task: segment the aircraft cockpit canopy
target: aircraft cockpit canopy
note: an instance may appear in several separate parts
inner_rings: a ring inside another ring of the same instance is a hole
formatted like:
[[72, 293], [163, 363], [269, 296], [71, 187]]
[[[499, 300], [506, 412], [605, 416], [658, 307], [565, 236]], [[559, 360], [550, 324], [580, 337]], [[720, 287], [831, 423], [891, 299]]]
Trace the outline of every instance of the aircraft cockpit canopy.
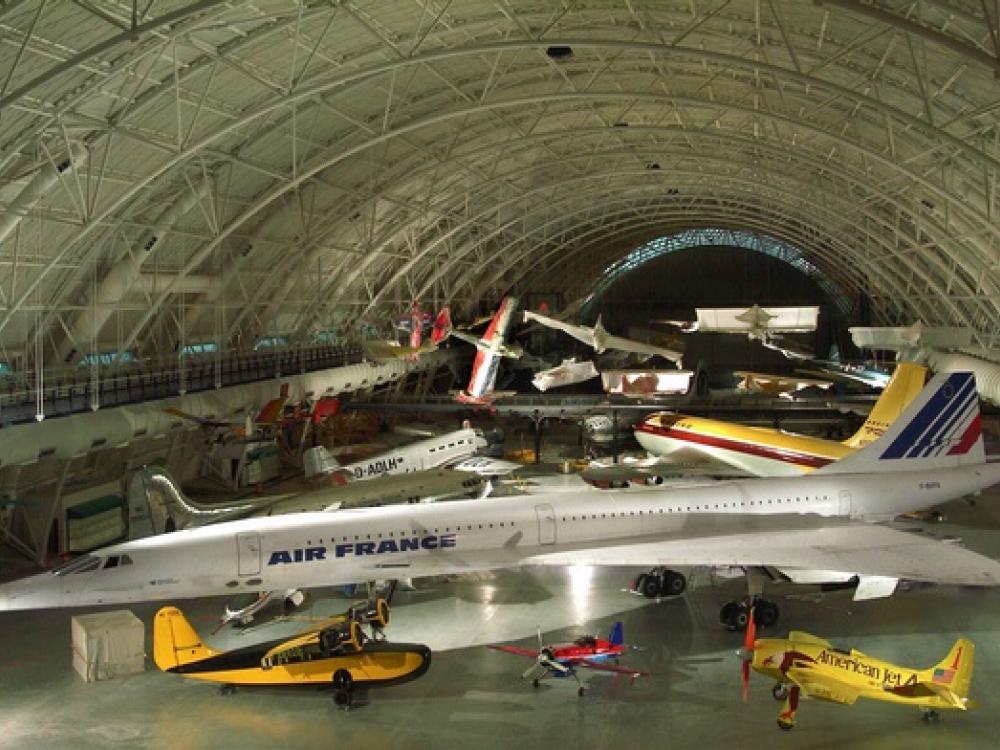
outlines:
[[597, 644], [596, 643], [596, 637], [587, 635], [586, 636], [582, 636], [576, 639], [573, 643], [577, 646], [585, 648], [595, 648]]
[[62, 576], [94, 571], [98, 569], [101, 565], [103, 558], [93, 555], [85, 554], [67, 563], [52, 571], [54, 575]]
[[72, 560], [51, 572], [55, 575], [62, 576], [83, 573], [93, 572], [99, 569], [105, 570], [122, 566], [131, 565], [133, 561], [128, 554], [101, 557], [96, 555], [86, 554]]

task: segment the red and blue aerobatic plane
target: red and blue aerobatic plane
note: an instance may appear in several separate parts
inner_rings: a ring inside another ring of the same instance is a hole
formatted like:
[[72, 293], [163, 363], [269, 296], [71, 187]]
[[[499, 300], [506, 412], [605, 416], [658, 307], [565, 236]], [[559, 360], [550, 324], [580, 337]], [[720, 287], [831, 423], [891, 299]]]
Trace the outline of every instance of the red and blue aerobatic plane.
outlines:
[[572, 677], [578, 683], [578, 695], [584, 695], [584, 689], [575, 671], [581, 667], [628, 675], [633, 679], [639, 676], [648, 676], [647, 672], [620, 666], [617, 661], [624, 651], [623, 623], [619, 621], [613, 625], [607, 641], [588, 635], [579, 637], [572, 642], [542, 646], [540, 630], [538, 634], [539, 646], [538, 650], [506, 645], [489, 645], [492, 649], [536, 659], [536, 663], [527, 669], [522, 675], [522, 679], [531, 679], [533, 687], [539, 687], [541, 679], [551, 676], [560, 677]]

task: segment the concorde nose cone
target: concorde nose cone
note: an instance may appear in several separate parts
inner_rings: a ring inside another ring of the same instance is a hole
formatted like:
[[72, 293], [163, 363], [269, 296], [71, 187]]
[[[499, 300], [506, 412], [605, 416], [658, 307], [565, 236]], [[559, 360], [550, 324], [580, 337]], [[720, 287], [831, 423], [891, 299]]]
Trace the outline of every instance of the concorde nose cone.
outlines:
[[57, 607], [62, 606], [62, 599], [56, 578], [50, 573], [43, 573], [0, 586], [0, 611], [22, 610]]

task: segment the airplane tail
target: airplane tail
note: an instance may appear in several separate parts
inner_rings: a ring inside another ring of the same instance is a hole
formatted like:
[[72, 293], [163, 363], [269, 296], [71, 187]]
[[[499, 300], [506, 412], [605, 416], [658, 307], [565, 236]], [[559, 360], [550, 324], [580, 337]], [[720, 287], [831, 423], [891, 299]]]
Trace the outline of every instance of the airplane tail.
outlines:
[[133, 471], [128, 480], [129, 539], [132, 540], [220, 521], [230, 520], [244, 516], [272, 502], [272, 498], [258, 498], [233, 504], [204, 504], [193, 501], [182, 492], [179, 485], [167, 470], [158, 466], [144, 466]]
[[156, 466], [144, 466], [134, 470], [129, 477], [127, 486], [129, 539], [132, 540], [170, 532], [190, 526], [200, 512], [206, 512], [210, 509], [191, 500], [182, 493], [178, 484], [166, 469]]
[[874, 406], [862, 427], [852, 436], [843, 443], [850, 448], [861, 448], [878, 439], [900, 416], [904, 410], [919, 394], [923, 388], [927, 372], [926, 367], [913, 363], [902, 362], [898, 364], [888, 384]]
[[191, 663], [200, 661], [219, 653], [205, 645], [180, 610], [175, 607], [163, 607], [155, 614], [153, 625], [153, 656], [156, 666], [162, 671], [172, 671]]
[[439, 313], [434, 322], [431, 334], [431, 340], [434, 345], [438, 345], [449, 336], [452, 330], [453, 326], [450, 314], [450, 307], [444, 306]]
[[623, 622], [621, 621], [616, 621], [613, 626], [609, 634], [608, 641], [613, 645], [624, 645]]
[[340, 464], [329, 452], [323, 445], [318, 445], [303, 452], [303, 460], [304, 474], [307, 479], [317, 476], [330, 473], [341, 467]]
[[925, 682], [929, 682], [936, 692], [945, 691], [952, 694], [962, 708], [966, 707], [965, 702], [968, 697], [974, 667], [975, 645], [968, 639], [960, 638], [954, 644], [946, 657], [936, 665], [925, 672]]
[[842, 459], [816, 470], [814, 474], [838, 474], [947, 468], [985, 462], [978, 394], [974, 374], [965, 372], [937, 374], [879, 438]]

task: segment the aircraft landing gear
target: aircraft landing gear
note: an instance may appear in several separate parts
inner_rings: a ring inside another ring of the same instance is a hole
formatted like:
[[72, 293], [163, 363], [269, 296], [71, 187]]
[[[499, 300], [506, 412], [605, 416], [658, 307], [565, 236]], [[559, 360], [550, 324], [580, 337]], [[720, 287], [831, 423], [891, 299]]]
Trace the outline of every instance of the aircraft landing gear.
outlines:
[[583, 686], [579, 686], [581, 687], [578, 687], [578, 696], [580, 697], [584, 696], [585, 690]]
[[232, 684], [223, 684], [219, 686], [218, 691], [219, 695], [231, 695], [236, 693], [236, 686]]
[[661, 567], [656, 567], [645, 573], [639, 575], [635, 582], [633, 590], [638, 592], [649, 598], [656, 598], [662, 596], [670, 597], [680, 595], [686, 588], [686, 579], [684, 574]]
[[794, 728], [795, 724], [799, 695], [799, 687], [793, 686], [789, 691], [782, 710], [777, 717], [777, 724], [780, 729], [784, 731], [789, 731]]
[[353, 679], [348, 671], [341, 669], [334, 674], [332, 679], [335, 691], [334, 694], [334, 701], [337, 706], [341, 707], [345, 710], [351, 710], [353, 699]]
[[777, 701], [782, 702], [788, 697], [788, 688], [785, 684], [778, 682], [772, 688], [772, 697]]
[[937, 723], [940, 719], [940, 715], [938, 711], [933, 709], [922, 709], [922, 720], [926, 723]]
[[535, 688], [539, 688], [540, 686], [540, 679], [536, 678], [532, 680], [532, 687]]
[[777, 623], [780, 615], [780, 611], [775, 603], [762, 598], [747, 599], [725, 602], [720, 611], [720, 620], [729, 630], [738, 631], [744, 631], [749, 621], [751, 607], [753, 607], [756, 624], [760, 627], [771, 627]]

